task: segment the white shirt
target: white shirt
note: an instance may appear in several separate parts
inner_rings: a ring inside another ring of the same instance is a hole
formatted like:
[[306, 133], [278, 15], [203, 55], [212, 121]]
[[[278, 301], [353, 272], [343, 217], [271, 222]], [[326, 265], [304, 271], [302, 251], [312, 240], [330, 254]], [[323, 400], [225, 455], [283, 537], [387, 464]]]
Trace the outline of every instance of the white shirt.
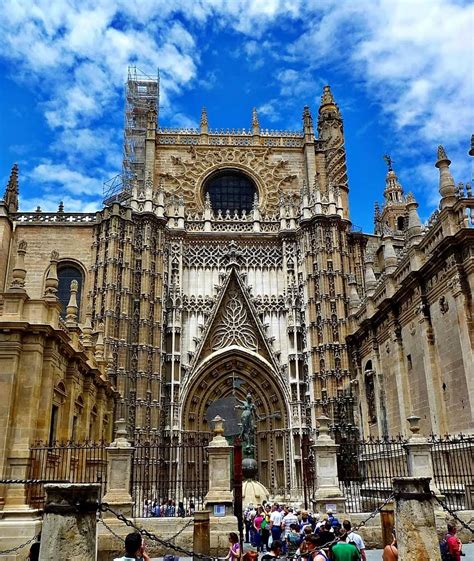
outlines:
[[290, 525], [293, 524], [299, 525], [297, 516], [293, 513], [291, 512], [284, 516], [282, 520], [284, 526], [285, 538], [290, 532]]
[[359, 551], [365, 549], [365, 544], [361, 536], [358, 534], [354, 532], [350, 532], [347, 537], [347, 543], [352, 542], [355, 544]]
[[272, 511], [270, 515], [270, 520], [273, 524], [273, 526], [278, 527], [282, 526], [281, 525], [282, 519], [282, 513], [278, 511]]

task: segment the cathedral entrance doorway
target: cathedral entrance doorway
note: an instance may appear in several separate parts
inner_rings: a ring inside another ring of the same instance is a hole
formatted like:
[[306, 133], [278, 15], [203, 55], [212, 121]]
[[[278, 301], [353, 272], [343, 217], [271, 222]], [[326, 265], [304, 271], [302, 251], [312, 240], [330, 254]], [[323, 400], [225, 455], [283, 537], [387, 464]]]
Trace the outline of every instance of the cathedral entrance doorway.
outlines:
[[237, 346], [231, 346], [214, 353], [201, 362], [189, 377], [183, 388], [183, 402], [181, 425], [185, 431], [209, 432], [212, 428], [212, 420], [217, 413], [226, 419], [226, 436], [231, 438], [240, 432], [240, 411], [233, 409], [239, 400], [243, 401], [248, 393], [252, 395], [258, 417], [257, 425], [255, 458], [258, 465], [258, 479], [276, 497], [287, 497], [294, 480], [294, 455], [292, 433], [288, 408], [288, 397], [285, 386], [279, 376], [265, 359], [256, 353]]

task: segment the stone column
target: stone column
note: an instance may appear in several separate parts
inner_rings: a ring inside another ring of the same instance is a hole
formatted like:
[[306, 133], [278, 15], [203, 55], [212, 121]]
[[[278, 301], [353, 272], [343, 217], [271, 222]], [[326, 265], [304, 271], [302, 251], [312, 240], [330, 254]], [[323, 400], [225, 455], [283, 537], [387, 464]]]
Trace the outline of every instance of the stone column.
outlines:
[[96, 514], [100, 490], [100, 484], [45, 484], [46, 500], [45, 513], [41, 538], [40, 561], [49, 561], [53, 559], [60, 559], [64, 561], [92, 561], [96, 559]]
[[193, 547], [193, 552], [205, 555], [210, 555], [210, 512], [208, 510], [195, 512], [194, 517]]
[[421, 477], [430, 478], [430, 488], [436, 495], [441, 496], [440, 492], [437, 488], [434, 481], [434, 473], [431, 452], [432, 447], [425, 436], [419, 435], [420, 427], [419, 425], [420, 417], [413, 415], [407, 418], [411, 435], [405, 446], [407, 450], [408, 474], [411, 477]]
[[[116, 428], [116, 432], [115, 439], [107, 449], [107, 490], [102, 502], [108, 503], [113, 509], [121, 512], [126, 516], [131, 516], [133, 503], [130, 491], [133, 448], [127, 438], [126, 423], [125, 419], [120, 419], [115, 422]], [[103, 516], [108, 518], [112, 514], [104, 511]]]
[[340, 490], [337, 472], [337, 458], [336, 454], [338, 446], [329, 434], [329, 418], [325, 416], [321, 416], [317, 418], [319, 425], [319, 434], [313, 446], [315, 459], [316, 487], [314, 502], [314, 506], [315, 512], [324, 512], [329, 508], [333, 509], [335, 507], [338, 513], [345, 512], [345, 498]]
[[213, 510], [215, 506], [220, 505], [224, 507], [226, 515], [232, 515], [232, 509], [233, 495], [231, 489], [231, 468], [230, 464], [231, 452], [231, 448], [223, 435], [224, 431], [224, 420], [219, 415], [213, 419], [215, 436], [207, 448], [209, 472], [209, 490], [205, 498], [205, 507]]
[[439, 543], [435, 523], [434, 511], [429, 483], [430, 477], [409, 477], [405, 478], [395, 478], [393, 482], [396, 499], [396, 526], [399, 558], [404, 561], [419, 561], [423, 559], [434, 561], [441, 561]]

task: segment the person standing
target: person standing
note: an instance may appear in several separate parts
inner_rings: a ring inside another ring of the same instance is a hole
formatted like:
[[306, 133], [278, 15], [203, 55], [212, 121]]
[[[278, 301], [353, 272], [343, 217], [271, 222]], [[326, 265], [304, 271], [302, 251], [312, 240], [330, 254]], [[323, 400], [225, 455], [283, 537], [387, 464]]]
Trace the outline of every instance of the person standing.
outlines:
[[361, 536], [357, 533], [352, 531], [351, 521], [347, 520], [343, 520], [343, 529], [347, 536], [347, 542], [352, 543], [356, 546], [360, 553], [362, 561], [366, 561], [366, 549], [365, 544]]
[[271, 545], [270, 548], [269, 552], [268, 552], [262, 556], [261, 561], [272, 561], [275, 559], [280, 557], [282, 544], [279, 540], [275, 540]]
[[140, 533], [135, 532], [127, 535], [125, 539], [125, 555], [119, 558], [114, 559], [114, 561], [152, 561], [148, 555], [145, 550], [145, 544], [143, 539]]
[[340, 541], [334, 545], [330, 549], [330, 559], [337, 561], [357, 561], [361, 559], [361, 555], [358, 549], [355, 545], [351, 543], [347, 543], [347, 534], [343, 534], [340, 538]]
[[448, 550], [450, 554], [453, 561], [460, 561], [462, 550], [462, 544], [460, 540], [457, 535], [457, 528], [452, 524], [448, 524], [447, 527], [448, 532], [445, 537], [448, 546]]
[[224, 559], [231, 561], [240, 561], [240, 547], [238, 535], [234, 532], [230, 532], [228, 537], [229, 541], [229, 551], [227, 555]]
[[392, 531], [393, 540], [392, 538], [392, 543], [386, 546], [383, 551], [382, 561], [398, 561], [399, 556], [398, 555], [397, 542], [395, 530], [394, 528]]
[[281, 534], [282, 530], [282, 513], [279, 511], [277, 502], [272, 506], [272, 511], [270, 515], [270, 530], [273, 541], [280, 541]]
[[257, 508], [257, 513], [253, 521], [253, 527], [255, 531], [255, 547], [257, 548], [257, 552], [262, 551], [262, 531], [261, 527], [264, 517], [262, 506]]

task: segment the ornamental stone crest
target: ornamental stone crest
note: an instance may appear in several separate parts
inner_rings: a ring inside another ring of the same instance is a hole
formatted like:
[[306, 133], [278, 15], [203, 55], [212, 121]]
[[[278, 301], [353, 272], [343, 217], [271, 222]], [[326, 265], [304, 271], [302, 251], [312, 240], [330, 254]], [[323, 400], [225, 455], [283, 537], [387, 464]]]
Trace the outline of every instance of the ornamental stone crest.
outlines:
[[238, 291], [234, 289], [229, 292], [225, 308], [220, 319], [220, 322], [214, 329], [211, 336], [211, 347], [213, 351], [218, 350], [231, 345], [236, 345], [255, 350], [257, 349], [257, 339], [254, 334], [254, 330], [249, 323], [248, 314], [243, 303], [239, 298]]
[[279, 205], [279, 191], [295, 191], [297, 182], [297, 175], [290, 173], [289, 162], [276, 155], [271, 147], [254, 147], [250, 148], [228, 147], [200, 147], [190, 146], [186, 152], [178, 155], [171, 155], [167, 171], [160, 174], [166, 192], [170, 194], [178, 194], [182, 196], [187, 210], [203, 210], [205, 205], [205, 199], [201, 189], [203, 181], [213, 170], [227, 168], [237, 168], [249, 174], [256, 182], [259, 189], [259, 198], [265, 211], [270, 212], [278, 211]]

